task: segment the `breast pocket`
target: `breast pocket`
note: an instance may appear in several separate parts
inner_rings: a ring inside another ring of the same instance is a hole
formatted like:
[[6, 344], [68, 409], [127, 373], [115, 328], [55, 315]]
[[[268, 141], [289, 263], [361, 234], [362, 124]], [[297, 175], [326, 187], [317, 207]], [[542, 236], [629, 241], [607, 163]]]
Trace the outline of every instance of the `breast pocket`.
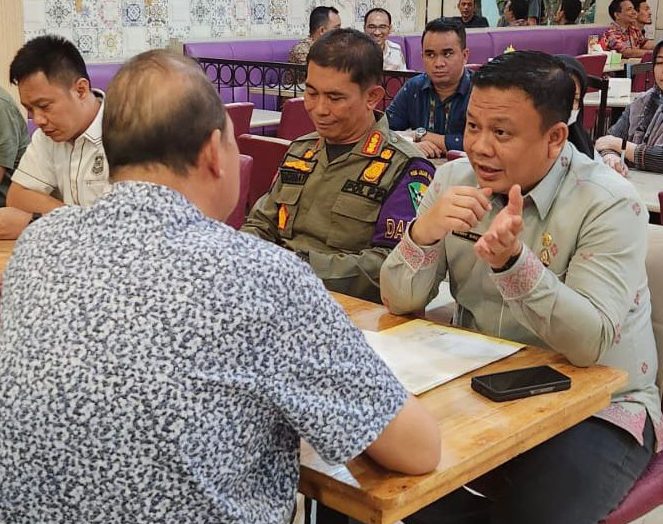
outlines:
[[328, 246], [356, 252], [371, 246], [371, 241], [380, 209], [380, 203], [359, 196], [347, 194], [340, 194], [332, 208], [330, 229], [327, 239]]
[[274, 198], [277, 208], [277, 225], [280, 235], [284, 238], [291, 239], [293, 236], [293, 226], [298, 210], [298, 203], [304, 186], [282, 185], [280, 189], [274, 194]]

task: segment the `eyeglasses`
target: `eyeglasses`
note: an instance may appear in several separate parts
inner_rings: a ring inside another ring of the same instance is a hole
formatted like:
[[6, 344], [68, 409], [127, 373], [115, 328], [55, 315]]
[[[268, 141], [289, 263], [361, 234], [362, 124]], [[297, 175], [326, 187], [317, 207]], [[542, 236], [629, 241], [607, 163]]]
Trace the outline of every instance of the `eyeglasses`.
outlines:
[[376, 31], [385, 32], [389, 30], [390, 26], [388, 25], [380, 25], [376, 26], [376, 25], [371, 24], [366, 26], [367, 31]]

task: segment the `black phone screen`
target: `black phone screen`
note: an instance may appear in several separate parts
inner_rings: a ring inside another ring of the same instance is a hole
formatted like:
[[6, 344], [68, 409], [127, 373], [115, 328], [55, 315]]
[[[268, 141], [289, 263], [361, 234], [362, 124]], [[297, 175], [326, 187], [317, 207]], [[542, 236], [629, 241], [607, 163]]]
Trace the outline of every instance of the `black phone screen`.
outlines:
[[553, 384], [561, 381], [568, 380], [568, 377], [548, 366], [539, 366], [537, 367], [527, 368], [489, 375], [484, 375], [485, 384], [495, 391], [505, 391]]
[[565, 390], [570, 388], [570, 378], [548, 366], [539, 366], [473, 377], [471, 383], [472, 388], [483, 395], [493, 400], [500, 401], [510, 400], [549, 392]]

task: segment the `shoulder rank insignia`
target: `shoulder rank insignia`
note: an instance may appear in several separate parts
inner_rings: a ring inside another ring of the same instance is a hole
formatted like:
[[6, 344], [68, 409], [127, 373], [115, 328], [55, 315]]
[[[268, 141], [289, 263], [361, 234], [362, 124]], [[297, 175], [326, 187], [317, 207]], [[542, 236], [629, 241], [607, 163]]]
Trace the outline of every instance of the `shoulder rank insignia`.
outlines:
[[382, 133], [375, 131], [370, 134], [366, 140], [362, 149], [362, 153], [369, 155], [375, 155], [379, 150], [382, 143], [384, 139]]
[[389, 160], [393, 157], [394, 153], [394, 150], [390, 148], [385, 148], [380, 154], [380, 158], [384, 159], [385, 160]]
[[295, 160], [287, 160], [283, 162], [282, 167], [294, 169], [294, 170], [305, 173], [309, 173], [313, 170], [314, 164], [313, 162], [308, 162], [304, 160], [297, 159]]
[[314, 157], [315, 152], [316, 151], [312, 149], [308, 149], [304, 154], [303, 157], [304, 159], [309, 160]]
[[375, 184], [378, 184], [380, 180], [387, 168], [390, 163], [377, 160], [372, 160], [369, 164], [363, 171], [361, 175], [360, 180]]

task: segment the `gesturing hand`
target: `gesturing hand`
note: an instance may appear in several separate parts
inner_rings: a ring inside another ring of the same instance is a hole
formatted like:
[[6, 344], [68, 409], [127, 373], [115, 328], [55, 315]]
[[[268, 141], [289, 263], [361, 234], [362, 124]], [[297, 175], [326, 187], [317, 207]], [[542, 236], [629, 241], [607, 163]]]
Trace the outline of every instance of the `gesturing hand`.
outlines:
[[487, 262], [492, 268], [497, 269], [503, 267], [511, 257], [519, 254], [522, 248], [519, 236], [523, 228], [522, 212], [523, 206], [523, 199], [520, 185], [515, 185], [510, 188], [508, 205], [496, 215], [488, 229], [477, 242], [474, 249], [477, 256]]
[[419, 217], [415, 222], [411, 230], [412, 240], [419, 245], [430, 245], [445, 237], [451, 230], [462, 231], [468, 231], [482, 220], [486, 213], [492, 208], [488, 198], [493, 191], [488, 188], [481, 189], [467, 186], [453, 186], [440, 196], [430, 209]]

